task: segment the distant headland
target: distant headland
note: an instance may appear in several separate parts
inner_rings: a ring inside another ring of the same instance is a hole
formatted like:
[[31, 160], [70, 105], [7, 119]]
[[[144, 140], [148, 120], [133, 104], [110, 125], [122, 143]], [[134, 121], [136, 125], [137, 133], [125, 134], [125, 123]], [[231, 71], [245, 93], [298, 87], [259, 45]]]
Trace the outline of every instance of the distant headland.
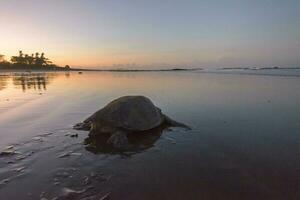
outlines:
[[17, 56], [12, 56], [10, 60], [11, 61], [8, 61], [4, 59], [4, 55], [0, 55], [0, 70], [65, 70], [71, 70], [70, 66], [68, 64], [64, 67], [62, 67], [52, 63], [49, 58], [45, 57], [44, 53], [37, 53], [29, 55], [30, 54], [24, 54], [23, 51], [19, 51], [19, 55]]

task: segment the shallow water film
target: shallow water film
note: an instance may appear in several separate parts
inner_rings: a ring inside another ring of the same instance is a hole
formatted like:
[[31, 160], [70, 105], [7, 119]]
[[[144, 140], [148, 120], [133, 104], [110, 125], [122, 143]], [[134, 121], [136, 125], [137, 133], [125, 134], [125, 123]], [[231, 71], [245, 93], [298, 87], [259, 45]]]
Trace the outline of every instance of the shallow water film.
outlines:
[[[266, 74], [191, 72], [85, 72], [81, 74], [74, 72], [0, 73], [0, 199], [114, 199], [130, 200], [151, 199], [163, 200], [167, 199], [242, 200], [265, 199], [279, 200], [300, 199], [300, 79], [298, 75], [284, 73]], [[71, 127], [82, 121], [114, 99], [126, 95], [143, 95], [148, 97], [169, 116], [188, 125], [193, 129], [170, 128], [137, 138], [131, 138], [136, 148], [129, 151], [121, 152], [108, 148], [102, 142], [88, 137], [88, 132], [75, 130]]]

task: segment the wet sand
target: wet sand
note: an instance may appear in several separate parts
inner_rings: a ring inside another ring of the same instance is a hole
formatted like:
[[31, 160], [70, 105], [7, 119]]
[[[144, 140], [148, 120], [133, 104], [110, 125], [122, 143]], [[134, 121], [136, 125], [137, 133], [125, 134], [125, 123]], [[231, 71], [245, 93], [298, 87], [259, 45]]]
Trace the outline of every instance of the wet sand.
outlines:
[[[300, 125], [300, 78], [293, 76], [264, 76], [232, 74], [187, 72], [149, 73], [144, 72], [134, 73], [84, 72], [84, 74], [59, 72], [49, 73], [0, 73], [0, 156], [0, 199], [66, 199], [71, 197], [75, 199], [100, 199], [106, 195], [111, 199], [237, 199], [300, 199], [300, 158], [300, 136], [298, 132]], [[73, 130], [72, 126], [81, 121], [113, 99], [123, 95], [138, 94], [148, 96], [168, 115], [191, 126], [192, 131], [186, 131], [179, 128], [170, 128], [151, 137], [140, 138], [137, 142], [144, 147], [127, 153], [114, 152], [104, 148], [96, 141], [89, 141], [88, 132]]]

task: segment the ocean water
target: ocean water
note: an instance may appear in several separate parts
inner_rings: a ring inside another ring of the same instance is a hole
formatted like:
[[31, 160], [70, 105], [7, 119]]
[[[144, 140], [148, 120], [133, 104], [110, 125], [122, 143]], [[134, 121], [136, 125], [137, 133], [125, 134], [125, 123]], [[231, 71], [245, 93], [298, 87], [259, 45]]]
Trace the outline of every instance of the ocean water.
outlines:
[[[0, 150], [12, 153], [8, 155], [0, 154], [0, 199], [67, 199], [99, 199], [104, 195], [109, 194], [110, 199], [134, 200], [143, 199], [199, 199], [216, 200], [273, 199], [287, 200], [300, 198], [300, 83], [299, 70], [285, 70], [245, 72], [227, 71], [201, 72], [84, 72], [80, 75], [76, 72], [12, 73], [0, 73]], [[166, 129], [136, 141], [142, 148], [136, 151], [126, 152], [116, 152], [102, 148], [101, 142], [91, 141], [87, 132], [73, 130], [72, 126], [88, 117], [114, 99], [126, 95], [144, 95], [148, 97], [169, 116], [192, 127], [189, 131], [178, 128]]]

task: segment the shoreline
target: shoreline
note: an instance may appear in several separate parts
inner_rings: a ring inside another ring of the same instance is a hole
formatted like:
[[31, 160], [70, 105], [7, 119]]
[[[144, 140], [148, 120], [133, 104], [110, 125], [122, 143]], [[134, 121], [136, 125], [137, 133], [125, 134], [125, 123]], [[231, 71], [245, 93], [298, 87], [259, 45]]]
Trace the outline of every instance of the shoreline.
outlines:
[[[66, 69], [62, 68], [60, 69], [0, 69], [0, 73], [3, 72], [25, 72], [29, 73], [34, 72], [85, 72], [134, 72], [172, 72], [191, 71], [206, 71], [205, 69], [201, 68], [179, 68], [159, 69], [92, 69], [76, 68]], [[272, 67], [252, 68], [246, 68], [239, 67], [235, 68], [221, 68], [213, 69], [217, 71], [240, 70], [250, 71], [271, 70], [296, 70], [300, 69], [300, 67], [286, 67], [288, 68], [280, 67]]]
[[175, 71], [173, 72], [182, 71], [197, 71], [204, 70], [201, 68], [193, 68], [189, 69], [183, 68], [162, 69], [86, 69], [76, 68], [72, 68], [70, 69], [52, 69], [54, 70], [48, 69], [31, 69], [33, 70], [27, 69], [0, 69], [0, 73], [3, 72], [29, 72], [27, 73], [34, 72], [70, 72], [74, 71], [77, 72], [81, 71], [94, 72], [170, 72]]

